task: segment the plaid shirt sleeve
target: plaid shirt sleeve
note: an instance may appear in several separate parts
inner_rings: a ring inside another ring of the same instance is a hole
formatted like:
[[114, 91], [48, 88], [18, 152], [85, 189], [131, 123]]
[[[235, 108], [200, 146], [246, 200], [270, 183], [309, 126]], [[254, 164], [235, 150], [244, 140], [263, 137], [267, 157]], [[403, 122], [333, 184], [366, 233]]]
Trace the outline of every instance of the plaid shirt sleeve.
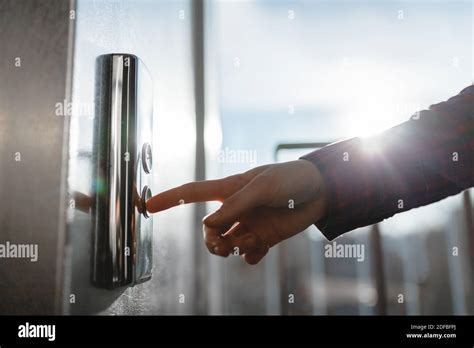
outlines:
[[331, 240], [351, 230], [379, 222], [397, 213], [434, 202], [474, 186], [474, 86], [469, 86], [456, 96], [445, 102], [433, 105], [429, 109], [416, 113], [410, 120], [368, 139], [356, 138], [334, 143], [301, 157], [314, 163], [320, 171], [327, 187], [328, 197], [328, 213], [326, 217], [315, 224], [327, 239]]

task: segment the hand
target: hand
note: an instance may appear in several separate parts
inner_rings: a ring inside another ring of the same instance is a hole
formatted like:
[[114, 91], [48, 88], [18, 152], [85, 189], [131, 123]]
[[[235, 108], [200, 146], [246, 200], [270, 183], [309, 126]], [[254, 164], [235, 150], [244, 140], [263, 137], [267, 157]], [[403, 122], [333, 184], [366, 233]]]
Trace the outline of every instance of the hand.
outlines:
[[247, 263], [256, 264], [265, 256], [270, 247], [302, 231], [325, 216], [327, 208], [324, 183], [318, 169], [310, 162], [302, 159], [290, 162], [260, 166], [241, 174], [233, 175], [222, 179], [188, 183], [161, 193], [151, 198], [146, 203], [149, 213], [159, 212], [180, 204], [209, 201], [222, 201], [222, 207], [203, 219], [203, 232], [205, 244], [211, 253], [226, 257], [231, 253], [242, 255]]

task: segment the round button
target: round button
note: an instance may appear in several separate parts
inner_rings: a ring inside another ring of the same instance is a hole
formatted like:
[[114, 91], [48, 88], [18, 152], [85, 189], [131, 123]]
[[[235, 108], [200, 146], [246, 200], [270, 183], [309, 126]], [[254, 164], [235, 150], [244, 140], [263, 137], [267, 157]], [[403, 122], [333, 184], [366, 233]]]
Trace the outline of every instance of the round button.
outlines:
[[145, 218], [149, 218], [149, 216], [146, 207], [146, 201], [153, 196], [150, 188], [148, 186], [144, 186], [142, 190], [141, 197], [142, 213]]
[[152, 149], [150, 144], [148, 143], [144, 143], [142, 147], [142, 161], [143, 169], [145, 173], [149, 174], [152, 168]]

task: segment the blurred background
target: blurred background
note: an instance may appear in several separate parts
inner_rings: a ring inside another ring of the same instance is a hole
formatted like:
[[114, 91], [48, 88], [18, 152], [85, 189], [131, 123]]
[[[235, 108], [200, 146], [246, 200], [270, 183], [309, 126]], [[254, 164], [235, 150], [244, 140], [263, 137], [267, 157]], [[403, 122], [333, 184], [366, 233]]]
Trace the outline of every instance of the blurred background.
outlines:
[[[206, 134], [208, 176], [213, 178], [228, 175], [274, 161], [292, 160], [326, 143], [355, 136], [367, 136], [406, 120], [416, 112], [456, 94], [472, 82], [473, 72], [473, 3], [468, 1], [222, 1], [206, 3], [210, 13], [206, 18], [207, 68], [213, 71], [209, 104], [214, 106]], [[337, 243], [365, 245], [366, 258], [362, 263], [352, 259], [331, 259], [324, 256], [326, 241], [314, 227], [274, 248], [261, 266], [249, 267], [237, 259], [211, 261], [216, 269], [210, 276], [221, 295], [219, 304], [211, 308], [218, 313], [243, 314], [460, 314], [473, 313], [473, 234], [471, 197], [469, 191], [441, 202], [398, 215], [378, 225], [359, 229], [337, 239]], [[224, 161], [218, 156], [231, 150], [254, 155], [250, 160]]]
[[[32, 135], [17, 127], [6, 133], [3, 142], [14, 146], [20, 137], [32, 156], [57, 150], [48, 165], [26, 161], [23, 165], [31, 173], [41, 166], [40, 176], [58, 174], [42, 186], [32, 186], [5, 208], [2, 238], [30, 239], [42, 246], [57, 244], [37, 265], [19, 265], [23, 277], [11, 277], [3, 291], [13, 300], [0, 303], [0, 313], [123, 314], [337, 315], [342, 314], [381, 315], [402, 314], [474, 314], [474, 239], [472, 189], [429, 206], [403, 213], [379, 224], [355, 230], [337, 239], [337, 244], [364, 246], [364, 259], [325, 257], [327, 242], [314, 226], [273, 248], [260, 264], [251, 267], [238, 257], [220, 258], [209, 254], [202, 241], [201, 218], [218, 207], [218, 203], [184, 205], [154, 216], [154, 268], [152, 280], [131, 288], [108, 291], [90, 286], [91, 215], [67, 205], [74, 192], [91, 194], [94, 108], [75, 110], [68, 117], [54, 117], [54, 102], [68, 100], [81, 105], [94, 105], [95, 59], [102, 54], [120, 52], [136, 54], [147, 66], [154, 80], [154, 193], [195, 180], [220, 178], [268, 163], [291, 160], [332, 142], [352, 137], [371, 135], [408, 119], [415, 113], [456, 94], [474, 81], [473, 1], [325, 1], [273, 0], [247, 1], [135, 0], [15, 1], [1, 0], [5, 15], [30, 24], [19, 29], [12, 20], [3, 22], [8, 59], [15, 57], [18, 51], [8, 33], [32, 43], [26, 50], [36, 50], [40, 56], [29, 64], [46, 64], [53, 54], [57, 63], [43, 66], [41, 71], [58, 73], [56, 81], [45, 81], [34, 68], [20, 80], [3, 60], [0, 71], [8, 71], [12, 92], [0, 95], [6, 103], [0, 112], [3, 121], [12, 118], [21, 103], [21, 115], [36, 110], [38, 123], [50, 126], [39, 129], [52, 140], [31, 147]], [[40, 198], [31, 208], [29, 224], [20, 229], [12, 227], [19, 218], [14, 209], [33, 193], [41, 191], [59, 210], [46, 212]], [[1, 177], [3, 195], [13, 195], [21, 177], [11, 164], [9, 178]], [[39, 110], [30, 97], [50, 93], [51, 103]], [[38, 88], [24, 91], [21, 86], [27, 83]], [[43, 55], [44, 42], [52, 43]], [[59, 87], [55, 93], [43, 85]], [[35, 300], [34, 287], [42, 294]]]

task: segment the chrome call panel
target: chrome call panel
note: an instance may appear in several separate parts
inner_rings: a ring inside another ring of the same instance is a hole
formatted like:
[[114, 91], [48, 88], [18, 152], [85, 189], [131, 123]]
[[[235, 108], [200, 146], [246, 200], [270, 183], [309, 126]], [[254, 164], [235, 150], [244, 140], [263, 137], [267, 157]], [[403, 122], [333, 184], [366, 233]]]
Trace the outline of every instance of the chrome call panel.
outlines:
[[97, 57], [96, 70], [95, 102], [97, 122], [94, 131], [97, 139], [94, 151], [95, 172], [93, 212], [94, 218], [92, 283], [98, 287], [113, 288], [124, 286], [132, 286], [150, 279], [152, 271], [152, 240], [153, 224], [152, 217], [146, 212], [145, 201], [152, 195], [153, 149], [152, 133], [153, 125], [153, 89], [151, 76], [142, 61], [132, 54], [110, 54]]

